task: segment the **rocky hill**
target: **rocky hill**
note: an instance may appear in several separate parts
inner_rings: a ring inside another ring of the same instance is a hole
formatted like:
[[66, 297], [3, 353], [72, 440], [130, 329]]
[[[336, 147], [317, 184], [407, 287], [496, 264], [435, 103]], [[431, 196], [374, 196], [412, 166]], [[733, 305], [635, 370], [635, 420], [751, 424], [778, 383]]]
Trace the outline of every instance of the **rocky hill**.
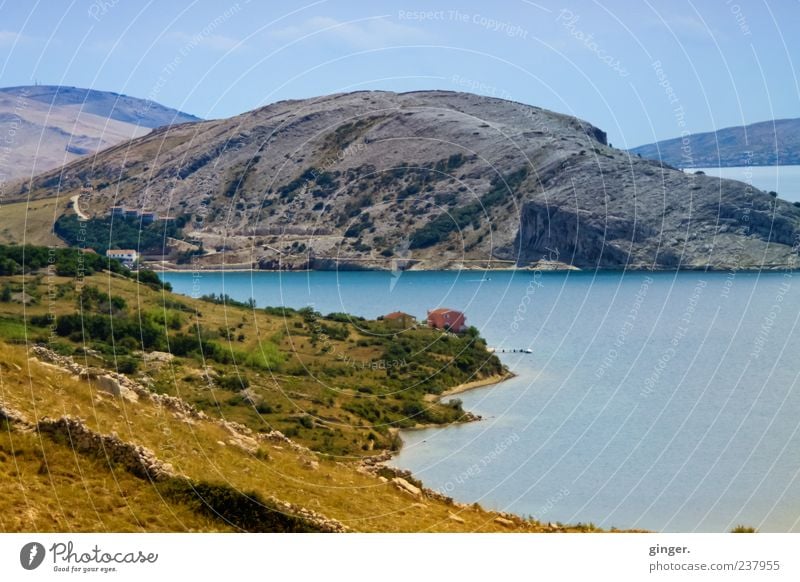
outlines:
[[743, 126], [725, 128], [715, 132], [691, 134], [682, 138], [675, 138], [633, 148], [631, 152], [652, 160], [660, 160], [668, 164], [682, 168], [703, 167], [725, 167], [749, 165], [761, 166], [770, 165], [800, 165], [800, 119], [782, 119], [761, 122]]
[[[228, 119], [163, 128], [41, 176], [9, 193], [13, 199], [69, 197], [84, 193], [80, 201], [84, 213], [104, 217], [115, 204], [182, 218], [185, 241], [193, 242], [201, 264], [271, 268], [435, 268], [532, 266], [595, 268], [777, 268], [793, 264], [800, 223], [800, 209], [741, 183], [694, 175], [607, 146], [605, 132], [584, 121], [520, 103], [469, 94], [440, 91], [397, 93], [369, 91], [278, 103]], [[182, 249], [182, 262], [193, 250]]]
[[36, 85], [0, 89], [0, 131], [5, 149], [0, 156], [0, 174], [5, 181], [22, 178], [57, 167], [76, 159], [129, 139], [147, 134], [152, 128], [198, 120], [199, 118], [152, 102], [110, 92], [70, 87]]

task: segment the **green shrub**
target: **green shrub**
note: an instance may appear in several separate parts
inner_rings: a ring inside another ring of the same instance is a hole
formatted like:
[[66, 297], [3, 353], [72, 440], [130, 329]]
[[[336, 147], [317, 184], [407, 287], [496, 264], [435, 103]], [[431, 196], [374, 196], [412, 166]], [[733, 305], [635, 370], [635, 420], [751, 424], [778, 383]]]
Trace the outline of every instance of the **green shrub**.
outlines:
[[490, 208], [503, 202], [507, 198], [508, 194], [518, 188], [527, 177], [529, 168], [524, 167], [503, 178], [493, 180], [491, 189], [481, 197], [479, 202], [474, 202], [460, 207], [454, 208], [448, 213], [441, 214], [413, 233], [410, 239], [410, 249], [427, 248], [447, 239], [452, 232], [464, 229], [471, 224], [475, 227], [480, 225], [480, 217], [486, 213]]
[[117, 369], [119, 373], [126, 374], [134, 374], [138, 369], [138, 365], [139, 363], [137, 359], [130, 357], [123, 358], [117, 358]]
[[277, 345], [269, 341], [261, 341], [256, 348], [249, 352], [244, 361], [246, 365], [259, 369], [270, 370], [277, 371], [285, 361], [285, 354], [281, 352]]
[[287, 514], [276, 507], [273, 502], [265, 499], [255, 492], [241, 491], [225, 484], [213, 484], [205, 482], [194, 483], [186, 479], [175, 478], [158, 485], [165, 497], [188, 505], [195, 511], [245, 532], [254, 533], [263, 532], [286, 533], [294, 532], [305, 533], [319, 531], [318, 527], [298, 517]]
[[107, 250], [125, 248], [136, 249], [143, 254], [159, 254], [164, 252], [167, 237], [182, 239], [183, 235], [175, 222], [156, 221], [148, 225], [142, 225], [140, 221], [117, 218], [105, 217], [82, 220], [75, 215], [63, 215], [54, 222], [54, 232], [71, 246], [86, 246], [104, 255]]
[[246, 389], [250, 386], [250, 382], [247, 376], [241, 373], [228, 376], [222, 376], [216, 379], [217, 385], [224, 389], [237, 392]]

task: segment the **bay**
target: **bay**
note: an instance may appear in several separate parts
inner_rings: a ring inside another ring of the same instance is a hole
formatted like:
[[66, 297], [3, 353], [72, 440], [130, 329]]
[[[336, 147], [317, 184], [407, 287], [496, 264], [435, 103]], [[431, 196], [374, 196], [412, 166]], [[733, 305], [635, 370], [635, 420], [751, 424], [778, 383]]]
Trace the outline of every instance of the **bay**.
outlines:
[[479, 423], [403, 432], [404, 447], [392, 463], [410, 470], [427, 485], [462, 501], [554, 522], [592, 522], [602, 527], [639, 528], [660, 531], [726, 531], [741, 523], [766, 531], [800, 531], [800, 332], [800, 282], [796, 273], [486, 272], [228, 272], [164, 273], [179, 294], [226, 293], [240, 301], [253, 297], [259, 305], [312, 306], [321, 313], [346, 312], [371, 318], [400, 309], [423, 319], [427, 310], [443, 306], [462, 310], [492, 346], [501, 349], [533, 349], [533, 353], [502, 353], [501, 358], [518, 376], [501, 384], [460, 394], [466, 408], [484, 417]]

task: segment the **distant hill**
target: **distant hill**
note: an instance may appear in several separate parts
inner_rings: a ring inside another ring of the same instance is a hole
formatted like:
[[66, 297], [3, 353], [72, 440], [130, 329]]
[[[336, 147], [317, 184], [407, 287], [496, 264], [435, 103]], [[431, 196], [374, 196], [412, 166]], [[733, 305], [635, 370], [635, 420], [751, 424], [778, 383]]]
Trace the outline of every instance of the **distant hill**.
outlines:
[[604, 132], [585, 121], [521, 103], [446, 90], [403, 93], [364, 91], [276, 103], [235, 117], [164, 128], [37, 177], [34, 181], [6, 190], [6, 202], [35, 200], [79, 198], [83, 213], [100, 220], [116, 205], [181, 219], [186, 242], [197, 242], [197, 265], [291, 269], [427, 269], [518, 266], [645, 269], [782, 267], [796, 259], [793, 243], [800, 234], [800, 209], [740, 182], [692, 175], [608, 146]]
[[759, 166], [770, 165], [800, 165], [800, 118], [760, 122], [744, 126], [731, 127], [712, 132], [691, 134], [683, 138], [675, 138], [633, 148], [631, 152], [648, 159], [660, 161], [679, 168], [703, 167], [725, 167], [749, 165]]
[[123, 141], [144, 135], [154, 128], [199, 120], [199, 118], [150, 101], [104, 91], [62, 86], [22, 86], [0, 89], [0, 132], [7, 147], [0, 155], [0, 177], [6, 181], [24, 178], [55, 168], [85, 155], [92, 154]]

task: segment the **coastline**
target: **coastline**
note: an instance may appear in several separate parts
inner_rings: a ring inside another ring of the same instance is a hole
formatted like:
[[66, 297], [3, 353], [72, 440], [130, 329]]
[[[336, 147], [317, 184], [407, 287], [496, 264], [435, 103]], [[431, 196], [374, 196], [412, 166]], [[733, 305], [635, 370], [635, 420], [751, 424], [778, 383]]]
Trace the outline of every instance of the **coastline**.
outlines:
[[[390, 429], [390, 433], [397, 436], [399, 447], [395, 450], [384, 450], [379, 454], [362, 458], [360, 462], [361, 470], [386, 479], [384, 471], [388, 471], [392, 480], [401, 488], [414, 494], [444, 501], [458, 510], [470, 508], [480, 503], [460, 501], [443, 492], [435, 490], [428, 486], [410, 470], [391, 464], [392, 460], [400, 453], [404, 444], [401, 435], [401, 431], [414, 431], [429, 428], [445, 428], [466, 422], [478, 421], [482, 418], [467, 411], [463, 420], [444, 424], [418, 424], [411, 428], [397, 429]], [[496, 515], [494, 521], [506, 527], [521, 526], [532, 523], [538, 525], [538, 531], [542, 533], [571, 532], [580, 530], [571, 526], [533, 521], [521, 515], [503, 511], [493, 511]], [[513, 372], [507, 370], [502, 374], [494, 375], [483, 379], [465, 383], [455, 386], [438, 395], [428, 395], [435, 397], [430, 401], [438, 401], [445, 397], [480, 388], [487, 388], [501, 383], [516, 376]]]
[[465, 383], [455, 386], [444, 391], [440, 394], [436, 396], [435, 401], [440, 401], [444, 398], [469, 391], [475, 389], [500, 384], [518, 375], [508, 370], [507, 370], [502, 374], [494, 375], [486, 378]]
[[[454, 395], [481, 388], [486, 388], [497, 385], [517, 376], [516, 374], [510, 371], [506, 370], [503, 374], [499, 374], [478, 380], [461, 384], [450, 388], [439, 394], [432, 394], [426, 395], [425, 399], [429, 402], [439, 402], [443, 399]], [[446, 428], [450, 426], [482, 420], [481, 416], [465, 411], [463, 419], [448, 423], [441, 424], [433, 423], [420, 423], [416, 424], [412, 427], [400, 429], [390, 429], [394, 434], [398, 435], [400, 446], [396, 451], [389, 451], [392, 457], [402, 449], [403, 442], [401, 437], [399, 436], [402, 431], [412, 431], [433, 428]]]
[[[597, 274], [606, 274], [645, 273], [671, 275], [678, 273], [689, 273], [702, 272], [724, 274], [731, 272], [746, 274], [775, 273], [784, 271], [797, 272], [800, 268], [788, 264], [771, 264], [760, 266], [740, 267], [720, 266], [712, 267], [700, 265], [682, 265], [678, 268], [654, 268], [650, 266], [634, 265], [619, 268], [607, 267], [593, 269], [569, 268], [543, 268], [534, 266], [486, 268], [464, 266], [423, 269], [411, 269], [402, 272], [412, 273], [427, 272], [465, 272], [502, 273], [506, 272], [517, 273], [580, 274], [593, 276]], [[391, 270], [381, 269], [259, 269], [240, 267], [209, 266], [180, 268], [168, 268], [146, 262], [142, 265], [161, 275], [173, 273], [197, 274], [236, 273], [262, 273], [279, 274], [325, 272], [376, 272], [391, 273]]]

